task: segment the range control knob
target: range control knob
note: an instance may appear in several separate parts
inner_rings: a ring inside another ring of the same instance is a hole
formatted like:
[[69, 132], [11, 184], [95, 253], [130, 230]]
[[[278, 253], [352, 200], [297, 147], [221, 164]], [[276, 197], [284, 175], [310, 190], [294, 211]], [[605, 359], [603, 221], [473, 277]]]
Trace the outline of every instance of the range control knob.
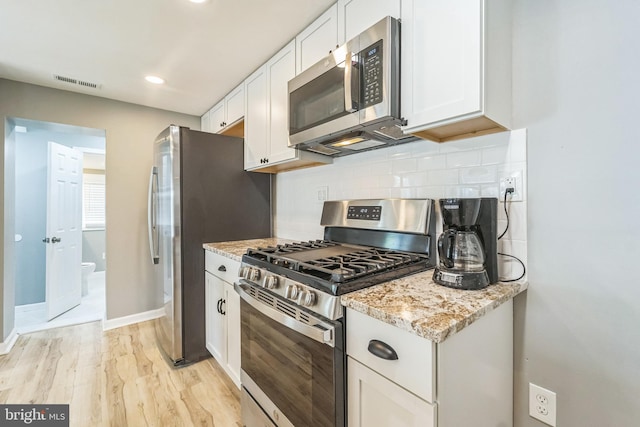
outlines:
[[246, 266], [242, 266], [239, 271], [239, 277], [241, 277], [245, 279], [248, 279], [249, 272], [250, 268]]
[[278, 279], [276, 276], [270, 275], [265, 278], [264, 283], [264, 287], [268, 289], [273, 289], [277, 287], [278, 283]]
[[257, 268], [249, 268], [248, 278], [246, 278], [250, 281], [256, 282], [257, 281], [260, 279], [261, 273], [259, 269]]
[[307, 307], [312, 306], [316, 301], [316, 295], [313, 291], [307, 290], [303, 290], [300, 295], [300, 304]]
[[289, 284], [291, 285], [286, 285], [285, 292], [285, 297], [293, 300], [297, 299], [299, 293], [299, 289], [298, 286]]

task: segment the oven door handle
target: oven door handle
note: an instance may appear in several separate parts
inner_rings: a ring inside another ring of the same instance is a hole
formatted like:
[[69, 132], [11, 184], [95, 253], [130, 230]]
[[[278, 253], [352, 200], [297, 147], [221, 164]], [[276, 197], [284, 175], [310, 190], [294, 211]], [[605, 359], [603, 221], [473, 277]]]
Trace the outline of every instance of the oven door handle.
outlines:
[[245, 302], [258, 311], [278, 323], [304, 335], [316, 341], [330, 346], [335, 348], [335, 327], [309, 314], [309, 318], [317, 322], [316, 325], [309, 325], [293, 318], [257, 300], [245, 290], [251, 286], [244, 279], [240, 279], [239, 283], [235, 283], [234, 287], [236, 291]]

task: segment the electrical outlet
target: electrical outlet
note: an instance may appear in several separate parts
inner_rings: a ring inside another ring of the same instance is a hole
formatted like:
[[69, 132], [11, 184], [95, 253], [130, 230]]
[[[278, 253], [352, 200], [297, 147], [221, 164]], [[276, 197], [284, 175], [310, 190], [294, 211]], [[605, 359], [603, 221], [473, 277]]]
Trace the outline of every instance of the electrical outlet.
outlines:
[[324, 202], [324, 201], [328, 200], [328, 186], [319, 186], [321, 187], [317, 187], [317, 202], [320, 203]]
[[556, 393], [531, 383], [529, 383], [529, 415], [553, 427], [556, 427]]
[[507, 201], [523, 201], [523, 184], [522, 171], [516, 171], [514, 172], [509, 172], [504, 175], [500, 177], [500, 192], [499, 201], [504, 201], [505, 192], [507, 188], [513, 188], [514, 192], [507, 196]]

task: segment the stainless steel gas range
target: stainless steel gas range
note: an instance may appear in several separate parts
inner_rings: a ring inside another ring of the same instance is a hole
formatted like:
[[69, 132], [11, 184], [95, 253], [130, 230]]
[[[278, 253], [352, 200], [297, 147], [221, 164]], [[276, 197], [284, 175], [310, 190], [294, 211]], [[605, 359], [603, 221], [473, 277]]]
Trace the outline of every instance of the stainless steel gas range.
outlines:
[[340, 295], [435, 267], [435, 225], [434, 202], [429, 199], [371, 199], [325, 202], [320, 223], [324, 226], [324, 239], [248, 250], [242, 259], [241, 278], [234, 286], [241, 297], [241, 349], [242, 417], [246, 427], [267, 426], [344, 426], [346, 422], [345, 323]]

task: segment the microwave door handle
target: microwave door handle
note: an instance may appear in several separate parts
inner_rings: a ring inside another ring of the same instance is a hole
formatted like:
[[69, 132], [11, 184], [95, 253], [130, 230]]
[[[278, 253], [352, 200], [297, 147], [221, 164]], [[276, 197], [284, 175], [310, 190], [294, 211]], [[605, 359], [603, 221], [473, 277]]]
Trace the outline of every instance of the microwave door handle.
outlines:
[[234, 284], [234, 288], [243, 300], [259, 312], [282, 325], [286, 327], [302, 334], [316, 341], [330, 346], [335, 348], [335, 327], [310, 316], [310, 318], [315, 319], [320, 327], [307, 324], [297, 320], [257, 300], [246, 291], [250, 286], [245, 279], [240, 279], [239, 282]]
[[352, 62], [352, 56], [351, 52], [347, 52], [345, 58], [344, 84], [345, 112], [355, 112], [356, 110], [353, 105], [351, 81], [353, 69]]

